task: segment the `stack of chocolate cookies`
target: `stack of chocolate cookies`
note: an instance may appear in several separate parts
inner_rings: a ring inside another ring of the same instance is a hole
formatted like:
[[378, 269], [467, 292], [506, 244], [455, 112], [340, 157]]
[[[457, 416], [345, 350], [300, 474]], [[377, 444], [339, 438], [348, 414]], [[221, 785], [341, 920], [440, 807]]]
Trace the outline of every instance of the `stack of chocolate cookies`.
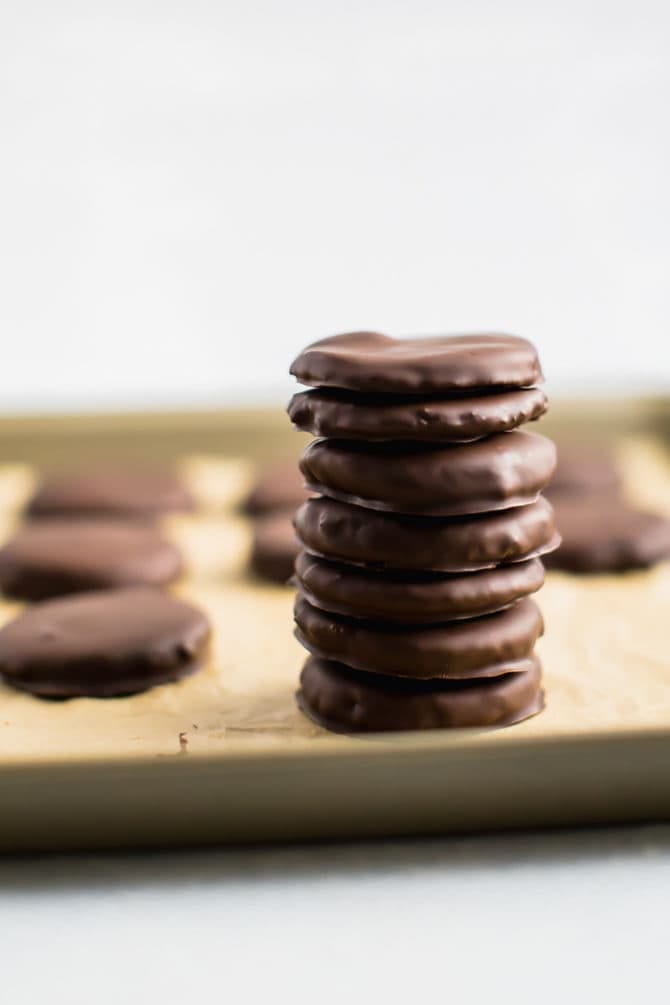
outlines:
[[544, 573], [540, 557], [558, 545], [552, 508], [539, 494], [553, 474], [556, 458], [552, 441], [517, 427], [542, 415], [547, 408], [537, 350], [526, 340], [512, 336], [484, 335], [399, 339], [368, 332], [331, 337], [311, 345], [296, 358], [290, 373], [314, 389], [295, 394], [288, 408], [293, 424], [320, 437], [307, 447], [300, 464], [308, 489], [315, 494], [296, 513], [296, 530], [303, 547], [296, 562], [296, 636], [310, 653], [302, 673], [299, 701], [304, 711], [320, 724], [335, 731], [357, 731], [507, 725], [537, 713], [543, 706], [541, 670], [533, 648], [544, 627], [540, 611], [529, 596], [542, 586]]

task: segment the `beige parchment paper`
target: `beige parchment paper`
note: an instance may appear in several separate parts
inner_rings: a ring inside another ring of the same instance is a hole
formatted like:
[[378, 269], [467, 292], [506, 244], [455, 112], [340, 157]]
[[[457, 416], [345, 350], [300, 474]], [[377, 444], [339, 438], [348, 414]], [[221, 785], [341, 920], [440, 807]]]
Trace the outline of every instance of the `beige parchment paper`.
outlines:
[[[0, 685], [0, 763], [211, 754], [224, 756], [242, 750], [268, 751], [329, 742], [351, 743], [347, 738], [334, 738], [309, 722], [297, 710], [293, 696], [304, 654], [292, 636], [292, 589], [258, 584], [245, 575], [250, 538], [249, 525], [232, 509], [249, 484], [249, 468], [224, 459], [200, 458], [190, 466], [199, 473], [192, 483], [203, 499], [204, 514], [168, 520], [165, 529], [181, 544], [189, 561], [189, 574], [176, 591], [207, 609], [214, 624], [213, 650], [207, 668], [187, 680], [132, 697], [104, 701], [83, 699], [51, 704]], [[505, 743], [509, 736], [567, 736], [668, 727], [670, 718], [670, 562], [648, 571], [616, 576], [580, 577], [551, 573], [538, 598], [546, 620], [546, 633], [539, 645], [545, 676], [548, 708], [540, 716], [506, 730], [440, 733], [439, 743]], [[670, 515], [670, 464], [661, 446], [653, 441], [633, 440], [621, 443], [618, 453], [629, 496], [635, 501]], [[16, 518], [16, 501], [29, 478], [24, 469], [0, 470], [0, 480], [13, 504], [0, 511], [0, 536], [9, 534]], [[362, 738], [356, 742], [392, 745], [406, 743], [408, 738], [392, 734], [377, 738]], [[0, 621], [11, 617], [18, 606], [0, 602]]]

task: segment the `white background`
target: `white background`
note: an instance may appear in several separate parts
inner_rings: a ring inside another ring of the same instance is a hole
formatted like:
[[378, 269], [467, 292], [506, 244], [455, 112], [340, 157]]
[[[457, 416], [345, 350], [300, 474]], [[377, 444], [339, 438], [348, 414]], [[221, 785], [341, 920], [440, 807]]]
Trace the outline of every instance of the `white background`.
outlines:
[[[109, 0], [7, 0], [0, 10], [0, 410], [186, 404], [279, 399], [288, 392], [287, 363], [303, 344], [331, 332], [366, 326], [398, 333], [497, 328], [526, 334], [538, 342], [551, 385], [559, 389], [670, 390], [670, 144], [668, 123], [670, 6], [666, 0], [522, 2], [511, 0], [326, 0], [239, 0]], [[198, 853], [185, 857], [5, 861], [0, 868], [0, 979], [14, 1005], [42, 1002], [351, 1001], [631, 1002], [661, 1000], [667, 991], [665, 928], [670, 839], [665, 829], [578, 837], [476, 839], [349, 849]]]
[[372, 326], [394, 334], [495, 328], [522, 333], [538, 341], [551, 389], [607, 390], [670, 389], [670, 130], [670, 6], [663, 0], [541, 3], [515, 0], [386, 0], [281, 0], [114, 0], [25, 0], [0, 6], [0, 409], [217, 403], [279, 399], [288, 392], [287, 365], [302, 344], [339, 330]]

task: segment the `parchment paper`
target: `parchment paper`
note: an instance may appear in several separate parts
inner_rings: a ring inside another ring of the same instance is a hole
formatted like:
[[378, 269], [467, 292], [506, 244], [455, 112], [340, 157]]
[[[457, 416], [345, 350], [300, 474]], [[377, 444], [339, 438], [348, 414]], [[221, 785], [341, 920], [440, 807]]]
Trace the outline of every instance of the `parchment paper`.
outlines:
[[[220, 468], [226, 477], [217, 483], [216, 460], [199, 459], [207, 469], [209, 514], [171, 519], [165, 527], [186, 549], [192, 571], [177, 591], [208, 609], [215, 627], [212, 657], [206, 669], [189, 679], [133, 697], [105, 701], [84, 699], [52, 704], [0, 686], [0, 759], [5, 762], [45, 760], [83, 760], [96, 757], [177, 756], [255, 749], [264, 751], [298, 745], [350, 741], [334, 738], [305, 720], [295, 706], [294, 693], [304, 653], [292, 637], [292, 589], [257, 584], [244, 576], [250, 538], [247, 522], [226, 510], [239, 498], [248, 482], [248, 468], [226, 462]], [[665, 563], [650, 571], [617, 576], [581, 577], [552, 573], [538, 598], [545, 617], [547, 631], [539, 646], [545, 673], [548, 709], [537, 718], [505, 730], [459, 732], [458, 743], [505, 743], [508, 736], [563, 736], [670, 726], [670, 563]], [[629, 496], [670, 516], [670, 465], [661, 447], [653, 441], [622, 442], [619, 454]], [[0, 534], [8, 534], [14, 521], [16, 494], [7, 493], [13, 504], [0, 515]], [[397, 744], [407, 740], [390, 733], [386, 737], [360, 739], [360, 743]], [[26, 479], [26, 472], [0, 471], [0, 486], [11, 487], [13, 477]], [[0, 617], [4, 622], [18, 607], [0, 603]], [[455, 741], [455, 734], [443, 732], [438, 740], [446, 746]], [[216, 516], [217, 485], [222, 486]]]

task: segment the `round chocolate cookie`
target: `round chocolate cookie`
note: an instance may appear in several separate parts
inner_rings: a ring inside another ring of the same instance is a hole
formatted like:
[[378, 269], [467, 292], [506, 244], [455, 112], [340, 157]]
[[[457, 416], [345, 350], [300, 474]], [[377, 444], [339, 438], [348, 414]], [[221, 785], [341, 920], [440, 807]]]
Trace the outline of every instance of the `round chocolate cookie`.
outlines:
[[208, 620], [200, 610], [158, 589], [141, 587], [89, 593], [42, 602], [26, 609], [0, 630], [0, 673], [6, 682], [14, 687], [43, 697], [66, 698], [79, 696], [112, 697], [139, 692], [158, 684], [174, 681], [198, 670], [206, 657], [210, 632]]
[[295, 514], [295, 524], [298, 536], [309, 552], [335, 561], [379, 568], [443, 572], [474, 571], [512, 562], [517, 562], [545, 554], [558, 546], [560, 538], [556, 532], [553, 509], [541, 496], [529, 506], [460, 519], [421, 518], [374, 511], [326, 498], [315, 498], [304, 503]]
[[146, 519], [173, 512], [190, 511], [194, 509], [194, 498], [175, 473], [169, 470], [107, 466], [103, 468], [89, 468], [79, 471], [53, 473], [45, 476], [27, 506], [26, 512], [29, 517], [48, 517], [79, 518], [83, 516]]
[[150, 526], [121, 521], [44, 519], [25, 524], [0, 551], [0, 591], [7, 596], [25, 601], [36, 601], [78, 592], [134, 585], [163, 586], [175, 581], [182, 572], [182, 559], [178, 548]]
[[317, 609], [299, 594], [295, 606], [296, 638], [313, 655], [339, 662], [358, 670], [404, 677], [431, 678], [462, 678], [496, 676], [508, 672], [525, 670], [534, 645], [543, 630], [542, 616], [536, 604], [527, 598], [500, 612], [478, 618], [426, 626], [357, 621]]
[[394, 338], [374, 332], [355, 332], [325, 338], [310, 345], [293, 362], [290, 371], [302, 384], [321, 387], [336, 387], [365, 393], [426, 394], [460, 392], [493, 387], [530, 387], [542, 381], [542, 372], [535, 347], [524, 338], [500, 334], [479, 334], [407, 338]]
[[270, 465], [262, 468], [252, 489], [242, 506], [243, 511], [249, 515], [256, 516], [268, 514], [278, 510], [295, 509], [308, 497], [304, 484], [304, 479], [297, 461], [293, 461]]
[[467, 442], [487, 436], [512, 430], [524, 423], [537, 419], [547, 410], [547, 398], [539, 387], [494, 392], [470, 397], [419, 399], [415, 398], [363, 395], [332, 389], [320, 389], [301, 392], [294, 396], [288, 406], [288, 414], [295, 426], [317, 436], [345, 439], [451, 442]]
[[313, 441], [304, 452], [300, 466], [310, 490], [371, 509], [429, 515], [462, 515], [487, 512], [525, 505], [534, 501], [553, 473], [556, 461], [556, 451], [552, 441], [537, 434], [518, 430], [466, 444], [456, 445], [430, 445], [362, 442], [324, 439]]
[[407, 624], [436, 623], [479, 616], [495, 612], [540, 589], [544, 580], [544, 569], [541, 561], [537, 559], [478, 572], [455, 575], [378, 571], [333, 563], [301, 551], [295, 563], [295, 581], [302, 594], [311, 605], [326, 611], [351, 617], [379, 621], [402, 622]]
[[621, 477], [613, 455], [605, 448], [568, 445], [559, 445], [556, 469], [545, 491], [552, 497], [560, 495], [577, 495], [596, 491], [609, 492], [616, 495], [621, 487]]
[[628, 507], [624, 503], [597, 493], [587, 494], [576, 497], [555, 497], [556, 518], [562, 534], [562, 545], [546, 562], [547, 568], [578, 573], [615, 573], [649, 567], [665, 559], [670, 559], [670, 520], [663, 516]]
[[338, 663], [310, 657], [303, 668], [298, 703], [302, 711], [319, 725], [336, 732], [375, 732], [428, 729], [507, 726], [534, 715], [544, 708], [540, 665], [536, 658], [531, 659], [527, 670], [493, 678], [461, 681], [419, 681], [356, 672]]
[[257, 577], [286, 585], [293, 574], [295, 560], [301, 548], [292, 523], [293, 511], [288, 510], [260, 518], [254, 521], [252, 547], [250, 559], [250, 567]]

